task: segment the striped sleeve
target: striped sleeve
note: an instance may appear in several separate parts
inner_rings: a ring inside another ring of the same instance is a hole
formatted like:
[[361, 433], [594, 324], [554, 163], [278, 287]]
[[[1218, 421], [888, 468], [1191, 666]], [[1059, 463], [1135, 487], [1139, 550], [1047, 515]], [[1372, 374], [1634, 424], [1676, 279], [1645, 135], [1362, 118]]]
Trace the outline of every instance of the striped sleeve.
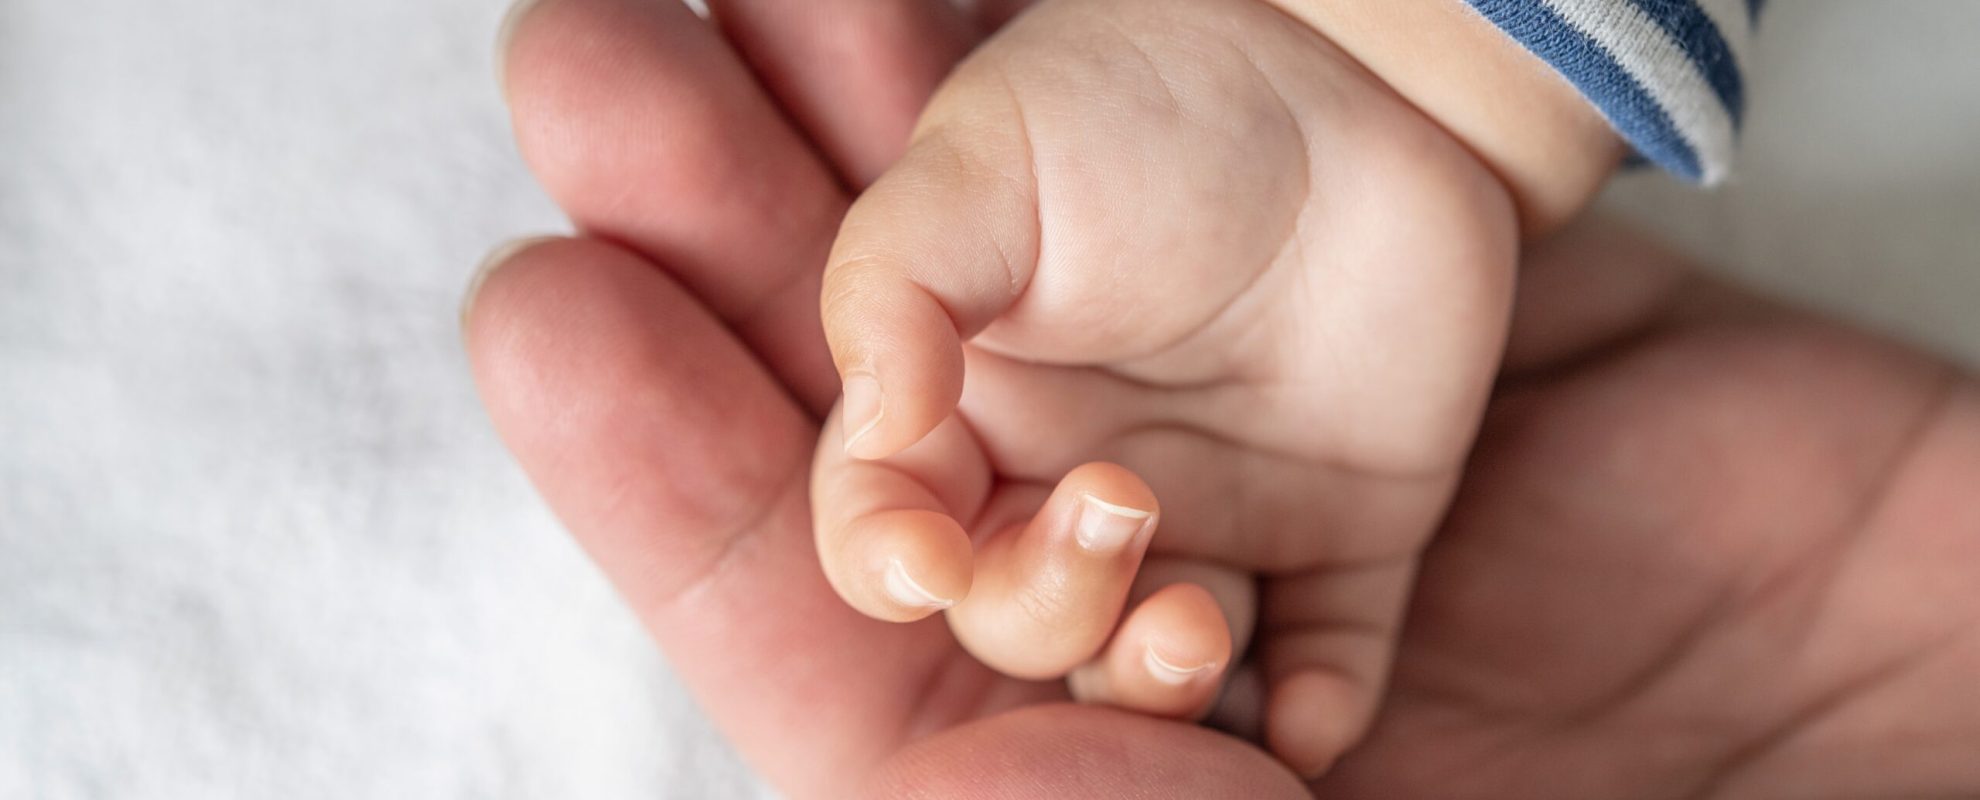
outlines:
[[1551, 64], [1598, 108], [1641, 157], [1685, 179], [1709, 185], [1721, 181], [1730, 169], [1744, 104], [1741, 64], [1745, 45], [1762, 0], [1467, 0], [1470, 6], [1534, 54]]

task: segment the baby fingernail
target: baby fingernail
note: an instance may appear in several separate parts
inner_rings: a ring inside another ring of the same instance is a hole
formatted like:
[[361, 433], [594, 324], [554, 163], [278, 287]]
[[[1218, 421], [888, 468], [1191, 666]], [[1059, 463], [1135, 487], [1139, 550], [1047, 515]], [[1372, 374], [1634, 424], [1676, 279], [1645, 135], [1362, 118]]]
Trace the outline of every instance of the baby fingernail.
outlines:
[[1100, 554], [1110, 554], [1125, 548], [1148, 524], [1153, 516], [1150, 512], [1109, 503], [1090, 495], [1082, 495], [1080, 506], [1074, 528], [1075, 540], [1083, 549]]
[[897, 559], [891, 562], [883, 579], [883, 586], [886, 592], [895, 602], [910, 608], [926, 608], [940, 610], [949, 608], [955, 605], [955, 600], [940, 597], [929, 591], [910, 576], [901, 561]]
[[845, 449], [850, 453], [856, 442], [878, 425], [884, 410], [884, 401], [878, 381], [870, 373], [856, 372], [846, 376], [842, 384], [843, 400], [843, 421], [845, 428]]
[[1187, 683], [1199, 675], [1213, 668], [1215, 663], [1205, 663], [1190, 667], [1180, 666], [1164, 658], [1151, 646], [1144, 651], [1144, 665], [1150, 675], [1158, 681], [1168, 685], [1179, 686]]

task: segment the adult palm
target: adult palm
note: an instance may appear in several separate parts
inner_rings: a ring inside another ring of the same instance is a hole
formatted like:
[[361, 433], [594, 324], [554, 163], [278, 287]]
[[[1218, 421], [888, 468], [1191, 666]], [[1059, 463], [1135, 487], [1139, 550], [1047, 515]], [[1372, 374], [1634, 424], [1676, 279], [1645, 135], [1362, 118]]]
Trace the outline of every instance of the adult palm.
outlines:
[[1980, 512], [1969, 499], [1980, 462], [1980, 395], [1970, 377], [1917, 352], [1806, 314], [1791, 312], [1683, 277], [1676, 260], [1641, 238], [1586, 224], [1531, 254], [1524, 268], [1508, 366], [1456, 501], [1419, 580], [1393, 686], [1373, 736], [1322, 783], [1324, 797], [1965, 797], [1980, 793], [1980, 695], [1970, 688], [1980, 672]]
[[[771, 781], [800, 797], [896, 792], [948, 796], [1295, 796], [1305, 789], [1255, 747], [1193, 726], [1062, 704], [1062, 688], [999, 678], [962, 653], [939, 622], [896, 625], [865, 619], [838, 602], [822, 578], [810, 540], [804, 469], [835, 385], [817, 330], [817, 273], [849, 193], [890, 160], [928, 89], [972, 37], [967, 25], [918, 0], [811, 2], [798, 20], [787, 3], [714, 2], [725, 38], [675, 4], [623, 0], [540, 0], [515, 25], [506, 80], [525, 157], [583, 232], [506, 253], [470, 302], [467, 334], [477, 375], [496, 425], [552, 505], [644, 619], [713, 718]], [[1569, 240], [1528, 268], [1513, 340], [1514, 366], [1446, 533], [1429, 558], [1388, 710], [1371, 743], [1340, 765], [1324, 787], [1344, 796], [1653, 796], [1766, 787], [1794, 794], [1794, 781], [1915, 779], [1893, 793], [1952, 792], [1977, 780], [1950, 749], [1980, 714], [1951, 681], [1975, 670], [1971, 582], [1951, 580], [1976, 554], [1980, 521], [1951, 500], [1959, 475], [1980, 460], [1974, 397], [1929, 361], [1819, 324], [1696, 303], [1686, 316], [1661, 314], [1670, 275], [1653, 264], [1590, 263], [1589, 248]], [[1867, 740], [1906, 760], [1869, 770]], [[1870, 784], [1821, 784], [1843, 794], [1864, 795]]]

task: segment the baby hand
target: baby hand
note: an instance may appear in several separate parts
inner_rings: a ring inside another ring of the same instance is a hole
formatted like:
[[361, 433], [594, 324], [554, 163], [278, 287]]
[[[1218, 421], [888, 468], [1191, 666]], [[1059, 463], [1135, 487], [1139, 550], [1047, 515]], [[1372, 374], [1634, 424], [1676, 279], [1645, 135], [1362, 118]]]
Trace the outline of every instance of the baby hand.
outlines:
[[[1264, 690], [1262, 737], [1295, 768], [1317, 773], [1363, 733], [1380, 696], [1419, 555], [1447, 503], [1497, 367], [1522, 227], [1540, 228], [1584, 202], [1615, 153], [1605, 138], [1555, 169], [1537, 167], [1531, 136], [1424, 73], [1456, 62], [1445, 52], [1408, 60], [1348, 16], [1319, 16], [1328, 4], [1250, 0], [1051, 0], [1025, 14], [962, 65], [927, 108], [906, 155], [859, 199], [844, 224], [824, 280], [822, 315], [845, 395], [822, 440], [811, 486], [821, 562], [838, 593], [868, 615], [907, 622], [946, 608], [956, 638], [982, 661], [1013, 676], [1071, 677], [1075, 696], [1178, 717], [1206, 712], [1239, 649], [1249, 646]], [[1460, 63], [1483, 80], [1554, 78], [1455, 2], [1397, 2], [1366, 14], [1430, 15], [1409, 32], [1426, 43], [1477, 42], [1492, 52]], [[1608, 135], [1564, 85], [1533, 90], [1534, 127], [1553, 117]]]

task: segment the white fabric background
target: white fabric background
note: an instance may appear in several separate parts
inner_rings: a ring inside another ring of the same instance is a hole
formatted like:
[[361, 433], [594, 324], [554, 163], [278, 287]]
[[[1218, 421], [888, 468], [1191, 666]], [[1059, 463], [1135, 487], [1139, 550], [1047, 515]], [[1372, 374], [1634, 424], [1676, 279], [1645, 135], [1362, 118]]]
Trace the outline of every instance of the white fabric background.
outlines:
[[[517, 163], [493, 86], [489, 47], [501, 10], [495, 0], [357, 0], [308, 4], [207, 0], [0, 0], [0, 798], [729, 797], [761, 793], [502, 453], [474, 400], [456, 339], [455, 304], [470, 267], [499, 239], [563, 226]], [[1624, 179], [1608, 200], [1749, 279], [1980, 360], [1980, 61], [1970, 56], [1980, 3], [1773, 2], [1763, 30], [1743, 172], [1729, 190], [1705, 198], [1652, 175]]]

